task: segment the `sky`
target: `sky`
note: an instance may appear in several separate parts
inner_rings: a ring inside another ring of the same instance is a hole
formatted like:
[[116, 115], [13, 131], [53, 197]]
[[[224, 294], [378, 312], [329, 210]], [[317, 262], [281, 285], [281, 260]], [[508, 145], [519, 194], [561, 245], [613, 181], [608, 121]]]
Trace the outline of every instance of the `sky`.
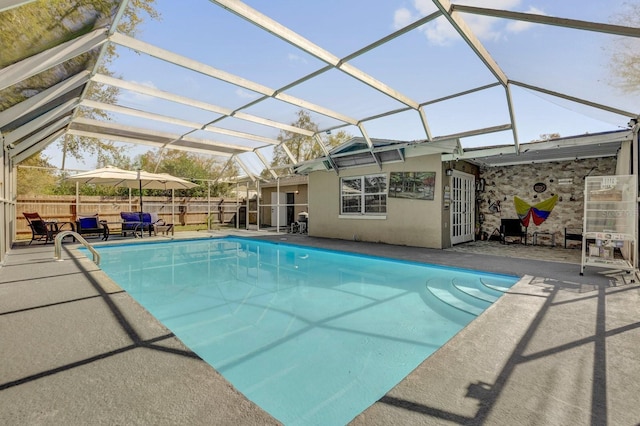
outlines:
[[[638, 110], [634, 98], [611, 86], [610, 56], [619, 44], [619, 37], [590, 32], [464, 14], [463, 18], [509, 79], [629, 111]], [[325, 63], [206, 0], [157, 0], [157, 8], [163, 17], [160, 22], [147, 20], [140, 28], [136, 38], [272, 89], [279, 89], [323, 67]], [[348, 63], [418, 103], [432, 102], [452, 94], [495, 83], [496, 79], [443, 17], [439, 18], [359, 56]], [[285, 0], [250, 0], [245, 3], [338, 57], [343, 58], [436, 10], [431, 0], [327, 0], [320, 2]], [[257, 93], [118, 46], [112, 69], [119, 78], [231, 109], [240, 108], [259, 98]], [[629, 119], [517, 86], [510, 86], [519, 143], [527, 142], [551, 133], [568, 136], [624, 129]], [[405, 107], [405, 105], [336, 70], [331, 70], [284, 92], [359, 120]], [[428, 104], [425, 109], [432, 136], [441, 136], [506, 124], [510, 121], [505, 88], [497, 86], [468, 95]], [[453, 2], [484, 7], [607, 23], [624, 10], [622, 0], [591, 1], [577, 0], [470, 0]], [[363, 123], [369, 137], [409, 141], [426, 139], [426, 134], [416, 111], [408, 111]], [[122, 90], [119, 105], [206, 124], [218, 118], [218, 114]], [[294, 123], [299, 108], [271, 98], [241, 111], [285, 123]], [[215, 125], [276, 139], [279, 130], [228, 117]], [[461, 140], [463, 147], [514, 144], [513, 132], [505, 131]], [[119, 123], [178, 133], [189, 131], [186, 127], [113, 114], [112, 120]], [[226, 143], [238, 143], [255, 148], [263, 144], [200, 130], [195, 136]], [[312, 117], [322, 130], [333, 127], [341, 122], [313, 112]], [[71, 161], [67, 168], [90, 169], [96, 166], [93, 158], [82, 163]], [[44, 152], [59, 167], [61, 156], [57, 147], [51, 146]], [[241, 157], [255, 171], [261, 167], [256, 157], [251, 152]], [[355, 136], [362, 135], [356, 127], [348, 126], [343, 129]], [[129, 155], [145, 152], [148, 146], [129, 149]]]

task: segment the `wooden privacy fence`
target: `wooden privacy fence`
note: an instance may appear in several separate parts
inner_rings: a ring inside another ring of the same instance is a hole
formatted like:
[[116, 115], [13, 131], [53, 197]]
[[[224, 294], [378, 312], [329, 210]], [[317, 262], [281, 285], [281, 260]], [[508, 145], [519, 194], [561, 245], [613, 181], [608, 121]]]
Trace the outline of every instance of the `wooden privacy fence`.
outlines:
[[[75, 222], [77, 217], [81, 216], [98, 214], [100, 219], [113, 223], [117, 230], [117, 223], [121, 221], [120, 212], [139, 211], [139, 197], [80, 196], [77, 204], [75, 196], [18, 196], [16, 206], [16, 227], [18, 239], [27, 237], [31, 235], [31, 231], [22, 212], [37, 212], [45, 220], [53, 220]], [[220, 205], [221, 198], [176, 198], [172, 205], [171, 197], [163, 197], [143, 196], [143, 212], [158, 213], [159, 217], [169, 223], [190, 225], [231, 223], [235, 221], [236, 214], [241, 204], [234, 201], [225, 202]], [[218, 211], [221, 206], [222, 212]]]

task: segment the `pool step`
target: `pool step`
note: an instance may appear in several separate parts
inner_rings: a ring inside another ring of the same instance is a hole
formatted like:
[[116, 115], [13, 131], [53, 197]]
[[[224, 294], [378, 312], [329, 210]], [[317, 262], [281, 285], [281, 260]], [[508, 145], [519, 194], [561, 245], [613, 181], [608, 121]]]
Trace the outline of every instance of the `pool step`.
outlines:
[[485, 301], [491, 303], [495, 302], [503, 293], [484, 285], [479, 278], [472, 278], [468, 279], [464, 278], [454, 278], [452, 281], [453, 285], [459, 290], [471, 296]]
[[426, 284], [427, 289], [437, 298], [443, 302], [455, 308], [476, 316], [482, 313], [491, 303], [474, 297], [461, 291], [454, 286], [451, 280], [438, 278], [428, 280]]
[[503, 293], [507, 292], [513, 284], [512, 280], [496, 278], [488, 278], [484, 277], [480, 279], [481, 283], [486, 287], [493, 290]]

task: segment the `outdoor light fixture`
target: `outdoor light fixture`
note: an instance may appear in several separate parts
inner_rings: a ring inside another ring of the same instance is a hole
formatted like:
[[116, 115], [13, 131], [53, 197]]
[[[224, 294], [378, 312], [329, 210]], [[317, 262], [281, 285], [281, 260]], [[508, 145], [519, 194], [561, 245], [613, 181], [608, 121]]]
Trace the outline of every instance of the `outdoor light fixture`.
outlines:
[[637, 118], [633, 118], [629, 120], [628, 125], [629, 128], [633, 128], [638, 122], [638, 120]]
[[445, 170], [445, 172], [447, 176], [451, 176], [453, 174], [453, 170], [450, 168], [449, 168]]

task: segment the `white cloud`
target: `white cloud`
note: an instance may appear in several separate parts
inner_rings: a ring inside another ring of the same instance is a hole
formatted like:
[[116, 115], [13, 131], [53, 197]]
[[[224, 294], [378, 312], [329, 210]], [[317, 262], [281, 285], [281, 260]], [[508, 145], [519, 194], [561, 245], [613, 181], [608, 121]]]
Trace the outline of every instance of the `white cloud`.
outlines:
[[239, 89], [236, 89], [235, 93], [238, 97], [246, 99], [253, 99], [257, 98], [258, 94], [245, 90], [241, 88], [237, 88]]
[[[531, 28], [534, 24], [518, 21], [508, 21], [497, 18], [468, 14], [461, 16], [473, 33], [482, 41], [498, 41], [504, 37], [505, 32], [515, 33], [525, 31]], [[443, 16], [425, 25], [420, 29], [431, 43], [442, 45], [446, 45], [459, 39], [457, 32]], [[413, 0], [414, 11], [407, 8], [400, 8], [395, 11], [393, 22], [396, 29], [406, 26], [420, 17], [425, 16], [436, 10], [431, 0]], [[523, 0], [483, 0], [480, 6], [477, 0], [459, 0], [454, 3], [497, 9], [516, 10]], [[532, 6], [526, 11], [530, 13], [545, 14], [540, 10]]]
[[421, 16], [426, 16], [438, 10], [432, 0], [414, 0], [414, 6], [418, 12]]
[[458, 34], [456, 31], [444, 17], [440, 17], [420, 29], [425, 33], [425, 34], [431, 43], [439, 45], [446, 45], [459, 38]]
[[396, 30], [404, 27], [414, 21], [414, 18], [409, 10], [405, 8], [399, 8], [394, 13], [393, 26]]
[[301, 63], [306, 64], [307, 62], [306, 58], [302, 57], [292, 53], [289, 53], [287, 56], [288, 61], [291, 62], [297, 62]]
[[499, 27], [500, 20], [496, 18], [482, 16], [468, 15], [464, 17], [466, 22], [474, 34], [481, 40], [486, 40], [497, 41], [502, 37], [501, 30]]
[[[536, 24], [523, 21], [510, 21], [506, 27], [507, 31], [514, 33], [518, 33], [529, 29]], [[527, 13], [543, 15], [547, 15], [543, 11], [534, 7], [529, 7]]]

